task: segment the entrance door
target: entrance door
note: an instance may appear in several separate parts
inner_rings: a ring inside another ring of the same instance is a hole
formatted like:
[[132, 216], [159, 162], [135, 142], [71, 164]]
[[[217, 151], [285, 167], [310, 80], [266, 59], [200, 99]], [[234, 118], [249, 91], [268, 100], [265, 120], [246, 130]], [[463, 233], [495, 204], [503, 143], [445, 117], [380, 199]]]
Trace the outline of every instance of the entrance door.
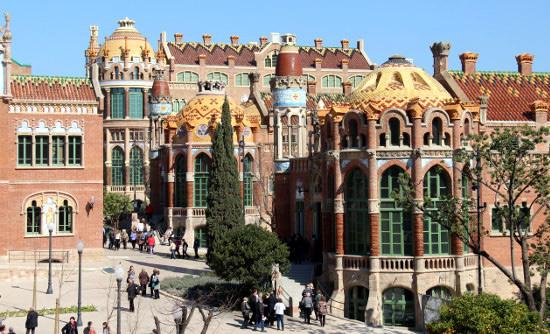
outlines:
[[413, 293], [408, 290], [401, 288], [389, 288], [383, 292], [383, 317], [384, 325], [389, 326], [394, 326], [415, 327], [415, 315], [414, 298]]
[[365, 312], [368, 300], [369, 292], [367, 288], [360, 286], [356, 286], [349, 289], [348, 294], [348, 318], [358, 320], [364, 322], [365, 320]]

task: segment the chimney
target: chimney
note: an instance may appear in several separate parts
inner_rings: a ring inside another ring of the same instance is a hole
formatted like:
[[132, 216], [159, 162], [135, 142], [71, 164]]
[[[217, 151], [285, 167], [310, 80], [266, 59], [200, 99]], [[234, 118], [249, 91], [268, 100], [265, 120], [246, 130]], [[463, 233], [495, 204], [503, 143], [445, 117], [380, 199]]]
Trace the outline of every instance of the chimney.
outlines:
[[448, 57], [451, 46], [450, 42], [434, 42], [430, 47], [434, 60], [433, 66], [434, 70], [434, 76], [440, 73], [448, 70]]
[[532, 64], [534, 59], [534, 55], [526, 53], [524, 53], [516, 56], [516, 60], [518, 65], [518, 72], [522, 75], [531, 75], [532, 73]]
[[202, 39], [203, 37], [203, 44], [207, 46], [211, 45], [212, 36], [208, 34], [203, 34]]
[[479, 116], [479, 120], [481, 123], [485, 123], [487, 119], [487, 113], [488, 109], [489, 97], [485, 95], [482, 95], [478, 97], [479, 105], [480, 103]]
[[548, 112], [550, 108], [548, 103], [544, 101], [540, 100], [535, 100], [531, 105], [531, 110], [533, 113], [534, 119], [538, 126], [539, 125], [545, 125], [548, 121]]
[[174, 36], [174, 43], [177, 45], [181, 45], [183, 42], [183, 34], [181, 33], [175, 33]]
[[315, 64], [315, 68], [317, 69], [321, 69], [322, 64], [322, 60], [321, 58], [317, 58], [314, 60]]
[[268, 42], [268, 38], [265, 36], [261, 36], [260, 39], [260, 47], [264, 47]]
[[476, 65], [478, 57], [477, 53], [470, 52], [467, 52], [460, 54], [459, 58], [460, 58], [462, 65], [462, 70], [465, 74], [469, 74], [477, 72], [476, 71]]
[[343, 91], [344, 96], [348, 96], [351, 95], [352, 90], [352, 86], [351, 82], [347, 81], [346, 81], [342, 83]]
[[315, 45], [315, 49], [316, 48], [318, 49], [323, 48], [323, 40], [320, 38], [316, 38], [314, 41]]
[[227, 63], [229, 67], [234, 67], [235, 65], [235, 56], [233, 55], [228, 55], [227, 58]]
[[359, 39], [357, 42], [357, 49], [359, 49], [359, 50], [364, 52], [364, 41], [363, 39]]
[[204, 66], [206, 63], [206, 55], [204, 54], [199, 54], [198, 58], [199, 64], [200, 66]]
[[348, 68], [349, 63], [349, 59], [345, 58], [344, 58], [342, 59], [341, 60], [341, 67], [343, 70], [347, 70]]
[[307, 84], [307, 93], [311, 95], [316, 95], [316, 82], [314, 81], [308, 81]]
[[348, 50], [349, 48], [349, 40], [345, 39], [341, 40], [341, 46], [343, 50]]
[[239, 42], [239, 36], [238, 36], [232, 35], [234, 36], [230, 36], [231, 45], [235, 47], [238, 46]]

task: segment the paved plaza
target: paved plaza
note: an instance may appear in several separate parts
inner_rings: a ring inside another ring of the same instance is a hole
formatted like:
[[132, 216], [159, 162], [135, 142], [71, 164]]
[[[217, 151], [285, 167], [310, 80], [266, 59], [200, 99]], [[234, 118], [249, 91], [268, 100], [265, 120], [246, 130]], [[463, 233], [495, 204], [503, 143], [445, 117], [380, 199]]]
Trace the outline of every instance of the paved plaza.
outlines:
[[[82, 313], [83, 324], [92, 320], [98, 334], [102, 322], [108, 319], [112, 332], [116, 334], [116, 282], [112, 268], [120, 263], [126, 271], [132, 264], [137, 274], [143, 267], [150, 273], [154, 267], [159, 269], [161, 282], [167, 277], [194, 275], [209, 271], [203, 260], [170, 260], [167, 255], [167, 247], [161, 245], [159, 254], [152, 255], [130, 250], [111, 251], [106, 249], [104, 258], [92, 261], [84, 261], [82, 300], [82, 305], [95, 305], [98, 311]], [[128, 301], [125, 293], [122, 293], [122, 333], [143, 334], [151, 334], [154, 327], [153, 315], [157, 316], [161, 323], [162, 334], [175, 333], [173, 314], [178, 305], [177, 301], [164, 295], [158, 300], [140, 296], [136, 300], [136, 313], [128, 312]], [[76, 261], [64, 266], [64, 278], [59, 295], [59, 274], [55, 275], [53, 279], [54, 295], [46, 295], [47, 281], [47, 264], [41, 264], [37, 288], [37, 309], [55, 307], [55, 299], [59, 296], [61, 307], [77, 305], [78, 272]], [[298, 318], [286, 318], [285, 332], [314, 334], [335, 333], [349, 334], [356, 333], [413, 333], [399, 329], [376, 329], [370, 328], [359, 322], [335, 318], [328, 316], [326, 327], [322, 328], [316, 322], [307, 326]], [[0, 285], [0, 311], [27, 310], [32, 304], [33, 278], [29, 277], [17, 278], [15, 277]], [[240, 329], [241, 319], [239, 312], [217, 314], [210, 324], [208, 333], [236, 333], [252, 331]], [[37, 333], [54, 333], [54, 314], [40, 317]], [[202, 323], [200, 314], [196, 311], [186, 333], [201, 333]], [[13, 326], [17, 333], [23, 333], [25, 317], [16, 317], [3, 320], [9, 326]], [[24, 265], [10, 265], [25, 271], [33, 268], [31, 264]], [[72, 314], [62, 314], [60, 327], [67, 321]], [[266, 328], [267, 332], [277, 332], [276, 328]], [[55, 264], [58, 274], [61, 265]], [[126, 285], [123, 281], [123, 291]]]

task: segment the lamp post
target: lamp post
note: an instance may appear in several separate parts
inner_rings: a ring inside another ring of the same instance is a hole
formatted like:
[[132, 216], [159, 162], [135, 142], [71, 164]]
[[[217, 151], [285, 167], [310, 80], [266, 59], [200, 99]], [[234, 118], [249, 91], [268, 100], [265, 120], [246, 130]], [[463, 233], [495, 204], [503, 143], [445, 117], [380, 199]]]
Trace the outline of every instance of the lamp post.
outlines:
[[82, 279], [82, 255], [84, 248], [84, 244], [82, 240], [79, 240], [77, 244], [77, 249], [79, 260], [78, 281], [78, 293], [77, 314], [77, 326], [82, 326], [81, 311], [81, 301]]
[[117, 334], [121, 334], [121, 284], [124, 274], [124, 272], [120, 264], [115, 268], [115, 273], [117, 284]]
[[47, 289], [46, 294], [53, 294], [52, 281], [52, 235], [54, 228], [55, 227], [53, 223], [48, 223], [47, 226], [49, 234], [49, 247], [48, 268], [48, 285]]
[[243, 189], [243, 196], [242, 200], [243, 212], [243, 218], [246, 219], [245, 202], [246, 183], [245, 176], [245, 142], [244, 137], [242, 134], [241, 137], [238, 144], [239, 144], [239, 151], [241, 154], [242, 169]]

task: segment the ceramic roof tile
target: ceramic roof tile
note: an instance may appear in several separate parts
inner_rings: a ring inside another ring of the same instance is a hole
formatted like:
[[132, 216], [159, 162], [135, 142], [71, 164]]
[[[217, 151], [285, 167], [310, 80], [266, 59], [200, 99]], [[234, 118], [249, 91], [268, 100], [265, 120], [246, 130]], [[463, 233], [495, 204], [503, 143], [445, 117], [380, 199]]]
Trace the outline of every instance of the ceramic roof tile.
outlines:
[[13, 75], [11, 82], [11, 90], [12, 94], [15, 99], [33, 100], [56, 100], [79, 101], [96, 101], [96, 96], [91, 81], [85, 78], [75, 77], [36, 76], [32, 75]]
[[489, 96], [487, 116], [488, 120], [503, 121], [521, 121], [532, 120], [532, 114], [530, 111], [530, 104], [537, 100], [542, 100], [550, 102], [550, 73], [534, 73], [530, 75], [521, 75], [516, 72], [477, 72], [469, 74], [458, 71], [449, 71], [450, 74], [471, 101], [477, 101], [478, 97], [482, 95]]

